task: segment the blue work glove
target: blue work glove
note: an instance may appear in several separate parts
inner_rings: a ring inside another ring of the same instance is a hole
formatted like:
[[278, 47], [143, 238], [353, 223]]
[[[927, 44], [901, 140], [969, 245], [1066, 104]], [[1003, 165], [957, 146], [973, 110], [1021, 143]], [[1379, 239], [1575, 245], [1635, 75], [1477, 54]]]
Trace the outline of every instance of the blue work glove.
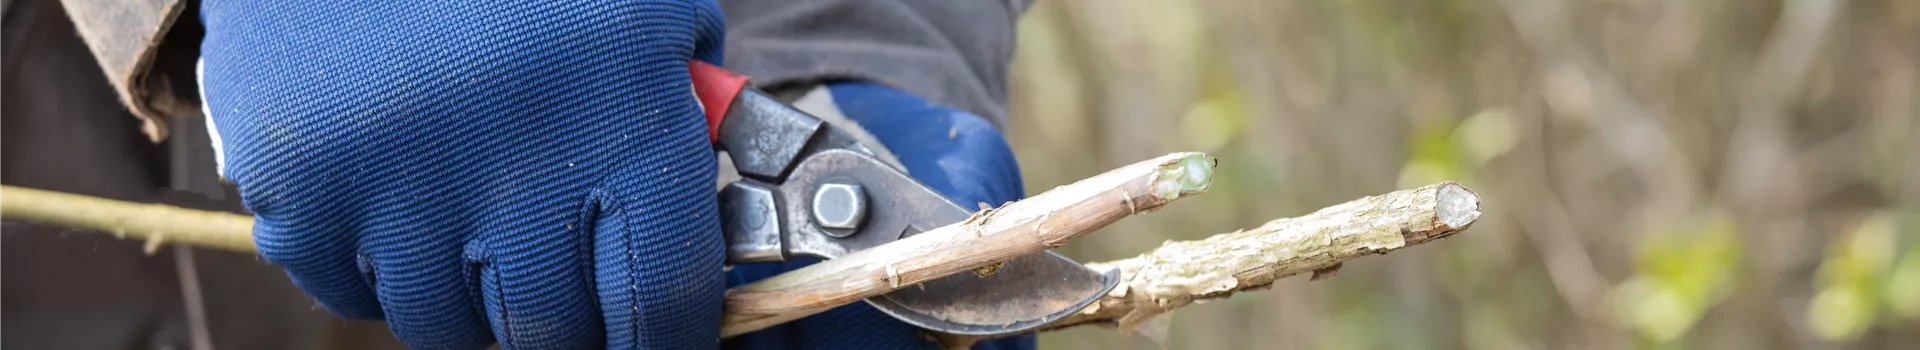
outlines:
[[[996, 206], [1025, 197], [1016, 159], [1001, 133], [984, 119], [971, 113], [932, 104], [911, 94], [882, 85], [856, 82], [844, 82], [827, 85], [837, 108], [893, 153], [912, 176], [962, 205], [970, 208], [979, 202]], [[752, 349], [938, 349], [938, 343], [922, 335], [918, 328], [898, 321], [863, 302], [844, 306], [783, 325], [729, 339], [727, 348]], [[744, 284], [808, 265], [816, 261], [797, 261], [781, 264], [736, 265], [729, 279], [730, 285]], [[978, 343], [974, 349], [1032, 349], [1035, 345], [1034, 335], [1026, 335]]]
[[719, 7], [710, 1], [419, 1], [415, 0], [245, 1], [204, 1], [203, 94], [223, 150], [223, 170], [257, 218], [254, 233], [261, 255], [286, 269], [293, 282], [337, 315], [357, 319], [385, 319], [399, 340], [418, 349], [475, 349], [497, 342], [510, 349], [617, 348], [685, 349], [717, 347], [725, 279], [715, 184], [717, 167], [701, 111], [689, 87], [688, 60], [720, 63], [723, 20]]

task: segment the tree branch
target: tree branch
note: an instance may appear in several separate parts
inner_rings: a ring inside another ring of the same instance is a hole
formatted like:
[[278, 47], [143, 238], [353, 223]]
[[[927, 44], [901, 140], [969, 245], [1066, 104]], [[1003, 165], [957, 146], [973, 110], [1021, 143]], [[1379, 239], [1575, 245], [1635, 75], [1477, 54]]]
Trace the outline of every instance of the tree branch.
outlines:
[[256, 250], [251, 235], [253, 217], [222, 212], [195, 210], [157, 204], [137, 203], [12, 186], [0, 186], [0, 218], [25, 220], [110, 233], [120, 238], [131, 236], [147, 239], [147, 252], [153, 253], [162, 242], [169, 241], [240, 252], [251, 253]]
[[[1124, 167], [996, 209], [984, 210], [968, 220], [924, 232], [908, 238], [728, 290], [723, 335], [732, 336], [775, 325], [908, 286], [1054, 248], [1132, 214], [1153, 211], [1178, 198], [1204, 191], [1210, 184], [1214, 160], [1201, 153], [1175, 153]], [[251, 253], [255, 250], [250, 236], [253, 218], [241, 215], [126, 202], [8, 186], [0, 194], [0, 217], [36, 221], [148, 238], [150, 250], [165, 240]]]
[[[1238, 292], [1264, 289], [1280, 278], [1313, 271], [1315, 280], [1331, 277], [1344, 261], [1388, 252], [1444, 238], [1470, 227], [1480, 215], [1478, 195], [1455, 182], [1442, 183], [1367, 197], [1323, 209], [1304, 216], [1274, 220], [1253, 229], [1215, 235], [1200, 241], [1170, 241], [1149, 253], [1122, 260], [1092, 264], [1097, 269], [1109, 267], [1121, 269], [1123, 283], [1078, 314], [1039, 329], [1047, 331], [1089, 324], [1112, 325], [1128, 333], [1156, 317], [1201, 300], [1224, 298]], [[976, 341], [992, 338], [941, 334], [935, 336], [950, 348], [964, 347]]]
[[[1155, 210], [1175, 199], [1202, 191], [1211, 183], [1212, 159], [1198, 153], [1176, 153], [1122, 168], [995, 209], [984, 211], [971, 219], [898, 241], [728, 290], [723, 335], [732, 337], [908, 286], [1060, 246], [1128, 215]], [[1088, 324], [1115, 325], [1128, 332], [1154, 318], [1200, 300], [1224, 298], [1237, 292], [1262, 289], [1281, 278], [1312, 271], [1317, 279], [1331, 276], [1342, 262], [1447, 237], [1469, 227], [1480, 216], [1478, 195], [1458, 184], [1447, 182], [1350, 201], [1300, 217], [1275, 220], [1250, 230], [1221, 234], [1200, 241], [1168, 242], [1152, 252], [1133, 258], [1091, 265], [1121, 269], [1123, 284], [1078, 314], [1041, 329], [1050, 330]], [[147, 238], [253, 253], [250, 216], [119, 201], [8, 186], [0, 194], [0, 217], [36, 221]], [[939, 335], [949, 345], [969, 344], [982, 338]]]

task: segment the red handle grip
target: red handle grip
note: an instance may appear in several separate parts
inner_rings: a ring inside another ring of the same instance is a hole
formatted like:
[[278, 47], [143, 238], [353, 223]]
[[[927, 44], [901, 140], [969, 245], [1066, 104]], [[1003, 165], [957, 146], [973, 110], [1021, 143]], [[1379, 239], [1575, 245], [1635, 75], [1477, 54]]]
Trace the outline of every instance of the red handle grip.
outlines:
[[734, 99], [746, 85], [749, 79], [747, 77], [701, 61], [695, 60], [689, 62], [689, 69], [692, 79], [693, 89], [703, 109], [707, 122], [710, 142], [717, 141], [720, 126]]

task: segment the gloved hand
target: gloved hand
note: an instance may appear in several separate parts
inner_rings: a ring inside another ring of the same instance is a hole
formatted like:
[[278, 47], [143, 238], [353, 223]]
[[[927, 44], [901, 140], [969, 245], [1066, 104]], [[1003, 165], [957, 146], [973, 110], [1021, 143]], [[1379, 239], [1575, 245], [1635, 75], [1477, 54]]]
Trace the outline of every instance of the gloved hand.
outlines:
[[624, 0], [594, 2], [504, 1], [210, 1], [203, 2], [203, 96], [224, 151], [223, 170], [256, 216], [255, 237], [263, 257], [284, 267], [294, 282], [335, 314], [356, 319], [385, 319], [398, 339], [415, 348], [479, 348], [498, 341], [507, 348], [716, 348], [725, 280], [714, 183], [717, 169], [704, 120], [689, 87], [688, 60], [720, 63], [723, 22], [718, 6], [710, 1]]
[[[911, 176], [968, 208], [983, 202], [996, 206], [1025, 197], [1017, 164], [1009, 146], [999, 131], [984, 119], [971, 113], [932, 104], [911, 94], [883, 85], [859, 82], [843, 82], [826, 85], [836, 108], [895, 155]], [[729, 339], [727, 348], [752, 349], [938, 349], [937, 343], [921, 335], [920, 329], [894, 319], [863, 302], [844, 306], [792, 322]], [[793, 261], [788, 263], [736, 265], [729, 279], [729, 285], [744, 284], [808, 265], [818, 261]], [[1033, 349], [1035, 344], [1034, 336], [1027, 335], [977, 343], [974, 349]]]

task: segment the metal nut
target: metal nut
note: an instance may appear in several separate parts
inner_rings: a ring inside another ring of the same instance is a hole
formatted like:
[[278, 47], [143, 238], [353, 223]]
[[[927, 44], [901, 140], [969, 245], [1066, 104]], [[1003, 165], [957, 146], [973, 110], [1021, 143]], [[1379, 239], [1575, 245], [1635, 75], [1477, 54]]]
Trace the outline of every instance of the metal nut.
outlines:
[[865, 195], [861, 186], [851, 184], [830, 183], [821, 185], [814, 195], [811, 204], [814, 220], [823, 228], [847, 230], [842, 232], [828, 229], [828, 234], [838, 237], [844, 237], [852, 235], [864, 218], [867, 212]]

